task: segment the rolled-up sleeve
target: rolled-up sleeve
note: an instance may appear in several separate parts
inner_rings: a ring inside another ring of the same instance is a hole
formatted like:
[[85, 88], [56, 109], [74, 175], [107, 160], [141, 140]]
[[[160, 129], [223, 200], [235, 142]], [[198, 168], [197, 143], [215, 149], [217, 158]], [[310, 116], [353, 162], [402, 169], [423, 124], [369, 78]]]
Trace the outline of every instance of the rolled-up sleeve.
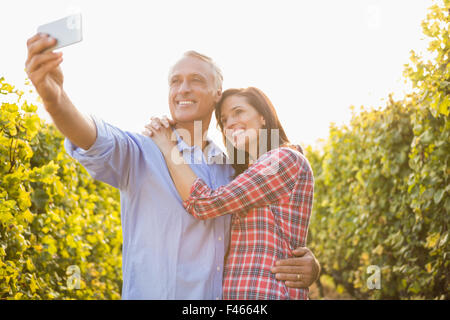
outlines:
[[137, 149], [136, 140], [127, 132], [125, 132], [91, 115], [96, 127], [97, 133], [97, 137], [95, 142], [87, 151], [74, 145], [68, 138], [65, 139], [64, 144], [66, 151], [70, 156], [79, 161], [82, 165], [94, 179], [102, 181], [109, 184], [114, 187], [121, 189], [126, 187], [128, 183], [128, 179], [130, 172], [130, 166]]
[[227, 185], [222, 186], [215, 190], [210, 189], [201, 178], [197, 178], [191, 187], [191, 192], [190, 197], [183, 202], [185, 209], [197, 219], [208, 219], [227, 214], [231, 214], [246, 215], [249, 210], [258, 207], [262, 207], [272, 203], [278, 200], [283, 196], [289, 194], [300, 177], [304, 175], [304, 171], [310, 168], [302, 163], [306, 160], [287, 148], [284, 148], [276, 151], [271, 151], [267, 153], [259, 160]]

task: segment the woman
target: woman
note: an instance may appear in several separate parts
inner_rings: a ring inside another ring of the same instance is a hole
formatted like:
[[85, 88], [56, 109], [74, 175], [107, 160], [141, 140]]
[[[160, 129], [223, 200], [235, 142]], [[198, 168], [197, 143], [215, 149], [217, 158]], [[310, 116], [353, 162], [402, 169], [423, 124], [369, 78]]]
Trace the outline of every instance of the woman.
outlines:
[[[293, 248], [305, 246], [313, 199], [313, 174], [311, 168], [300, 147], [291, 145], [277, 117], [275, 110], [270, 101], [259, 89], [251, 87], [246, 89], [231, 89], [224, 92], [216, 108], [216, 118], [222, 133], [227, 150], [234, 160], [235, 178], [230, 183], [215, 190], [211, 190], [202, 179], [198, 178], [176, 150], [176, 142], [171, 140], [172, 130], [160, 125], [159, 120], [146, 127], [152, 131], [147, 133], [159, 147], [164, 156], [173, 180], [187, 211], [197, 219], [208, 219], [227, 214], [233, 214], [232, 219], [230, 246], [224, 269], [223, 299], [308, 299], [308, 288], [288, 288], [284, 282], [277, 280], [271, 270], [276, 260], [291, 257]], [[243, 156], [239, 162], [239, 154]]]

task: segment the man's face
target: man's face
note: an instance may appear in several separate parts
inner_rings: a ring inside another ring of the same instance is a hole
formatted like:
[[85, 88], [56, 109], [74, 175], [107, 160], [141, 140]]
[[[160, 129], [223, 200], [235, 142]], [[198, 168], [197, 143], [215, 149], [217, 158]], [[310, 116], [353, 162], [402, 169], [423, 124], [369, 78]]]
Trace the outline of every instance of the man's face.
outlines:
[[221, 93], [221, 89], [216, 88], [215, 81], [214, 72], [209, 64], [195, 57], [184, 57], [178, 61], [172, 69], [169, 78], [169, 105], [172, 118], [179, 123], [188, 122], [193, 122], [194, 120], [209, 121], [216, 104], [220, 99]]

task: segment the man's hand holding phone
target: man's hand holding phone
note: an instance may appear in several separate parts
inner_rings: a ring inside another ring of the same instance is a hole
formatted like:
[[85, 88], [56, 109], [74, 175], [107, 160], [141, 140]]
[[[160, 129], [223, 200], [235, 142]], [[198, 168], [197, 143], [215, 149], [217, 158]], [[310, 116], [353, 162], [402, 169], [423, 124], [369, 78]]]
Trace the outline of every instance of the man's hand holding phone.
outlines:
[[77, 13], [63, 18], [40, 26], [36, 29], [39, 32], [27, 41], [28, 53], [26, 64], [26, 72], [42, 99], [47, 110], [53, 105], [57, 105], [60, 101], [63, 93], [63, 74], [60, 65], [62, 61], [62, 52], [54, 52], [52, 51], [82, 41], [81, 14]]
[[63, 60], [62, 52], [45, 51], [55, 46], [57, 42], [57, 40], [46, 34], [37, 33], [27, 41], [28, 55], [25, 65], [27, 74], [43, 101], [46, 108], [52, 105], [57, 104], [60, 99], [63, 92], [63, 74], [60, 65]]
[[25, 64], [27, 74], [43, 101], [46, 110], [50, 115], [54, 123], [61, 133], [71, 141], [75, 145], [87, 151], [95, 142], [97, 133], [95, 124], [91, 117], [86, 116], [75, 107], [63, 89], [63, 75], [60, 65], [62, 61], [62, 53], [56, 53], [51, 50], [72, 44], [81, 41], [81, 28], [77, 28], [77, 25], [72, 23], [61, 23], [65, 21], [73, 22], [70, 16], [37, 28], [39, 32], [27, 41], [28, 56]]

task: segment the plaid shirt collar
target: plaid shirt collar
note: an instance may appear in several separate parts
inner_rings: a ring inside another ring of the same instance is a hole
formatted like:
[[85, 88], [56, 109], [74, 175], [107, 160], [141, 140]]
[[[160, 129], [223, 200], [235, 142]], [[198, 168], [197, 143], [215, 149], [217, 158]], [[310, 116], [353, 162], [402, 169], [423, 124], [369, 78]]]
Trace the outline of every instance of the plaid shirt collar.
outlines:
[[[213, 140], [208, 137], [206, 137], [206, 143], [205, 150], [206, 148], [207, 159], [208, 163], [212, 163], [211, 162], [218, 157], [222, 157], [222, 159], [225, 159], [226, 157], [222, 150], [213, 142]], [[189, 146], [181, 137], [178, 133], [176, 129], [173, 129], [176, 135], [177, 141], [177, 146], [180, 151], [182, 154], [189, 153], [195, 153], [195, 149], [197, 149], [201, 151], [198, 146]]]

